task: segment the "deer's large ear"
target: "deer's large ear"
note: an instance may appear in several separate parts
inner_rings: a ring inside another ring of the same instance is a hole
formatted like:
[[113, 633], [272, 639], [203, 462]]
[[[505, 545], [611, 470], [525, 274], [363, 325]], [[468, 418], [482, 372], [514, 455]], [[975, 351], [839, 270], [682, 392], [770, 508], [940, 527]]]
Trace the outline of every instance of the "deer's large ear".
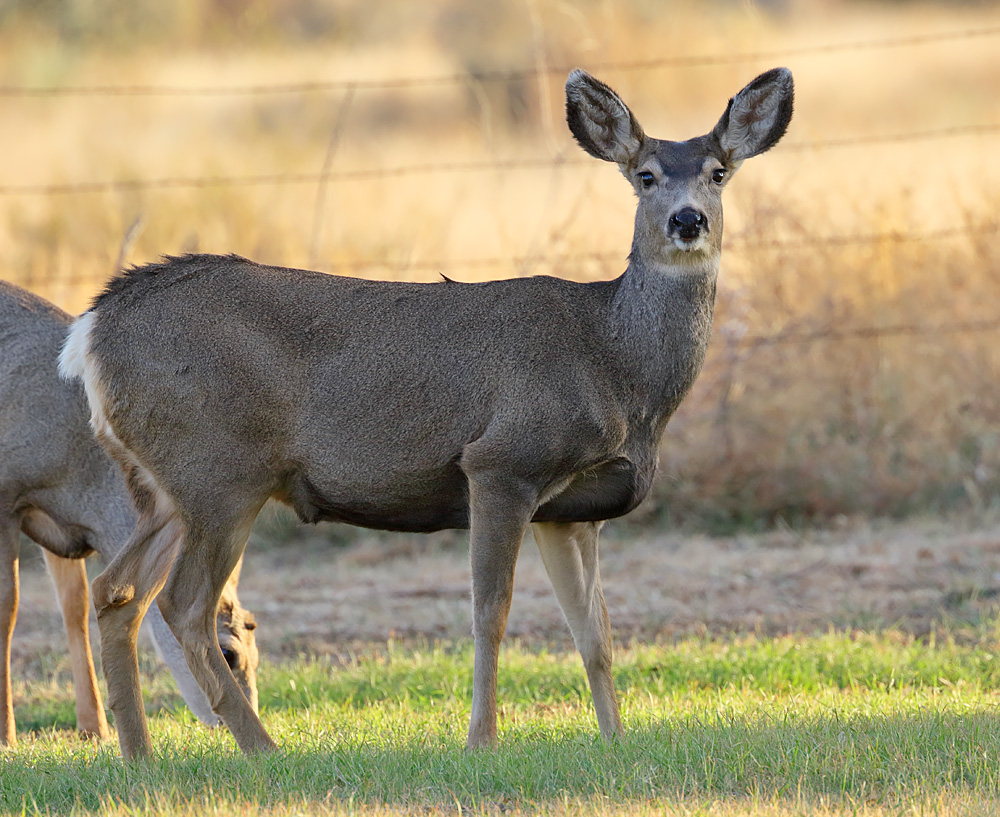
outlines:
[[794, 91], [792, 75], [787, 68], [777, 68], [761, 74], [731, 99], [725, 112], [713, 131], [730, 163], [735, 164], [765, 151], [778, 142], [785, 132], [792, 116]]
[[596, 158], [617, 163], [624, 168], [634, 165], [645, 137], [641, 127], [627, 106], [611, 88], [580, 69], [575, 69], [570, 74], [566, 84], [566, 112], [569, 128], [582, 148]]

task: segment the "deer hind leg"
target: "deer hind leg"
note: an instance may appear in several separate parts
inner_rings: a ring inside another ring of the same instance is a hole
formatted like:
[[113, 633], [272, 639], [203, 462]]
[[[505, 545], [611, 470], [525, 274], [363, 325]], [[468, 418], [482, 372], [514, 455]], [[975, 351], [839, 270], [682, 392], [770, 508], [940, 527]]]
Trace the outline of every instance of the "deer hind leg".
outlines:
[[13, 707], [10, 664], [11, 658], [11, 641], [16, 619], [19, 596], [19, 577], [18, 573], [19, 553], [19, 528], [15, 521], [6, 517], [0, 517], [0, 745], [14, 746], [16, 742], [16, 734]]
[[534, 529], [535, 538], [544, 564], [585, 666], [602, 736], [608, 740], [623, 733], [611, 674], [612, 652], [610, 623], [601, 587], [598, 560], [598, 543], [599, 523], [535, 523]]
[[84, 736], [107, 739], [110, 734], [98, 686], [89, 637], [89, 590], [84, 559], [66, 559], [43, 549], [49, 572], [57, 591], [67, 636], [72, 668], [76, 702], [77, 728]]
[[143, 510], [131, 537], [124, 548], [95, 580], [92, 586], [100, 633], [103, 669], [108, 689], [108, 703], [114, 714], [122, 754], [127, 760], [148, 757], [152, 750], [140, 689], [136, 644], [139, 627], [149, 605], [164, 584], [174, 558], [181, 531], [180, 523], [174, 514], [147, 507]]
[[472, 706], [467, 748], [494, 747], [497, 739], [497, 674], [500, 643], [504, 634], [512, 598], [514, 571], [524, 532], [534, 509], [535, 495], [520, 484], [499, 478], [470, 475], [470, 552], [472, 579], [473, 629], [475, 648]]
[[276, 747], [235, 678], [222, 653], [217, 634], [217, 613], [221, 595], [244, 550], [254, 518], [262, 502], [236, 517], [237, 521], [215, 517], [201, 525], [188, 525], [173, 568], [158, 601], [163, 616], [184, 650], [189, 668], [207, 697], [212, 709], [230, 729], [240, 749], [246, 753], [271, 750]]

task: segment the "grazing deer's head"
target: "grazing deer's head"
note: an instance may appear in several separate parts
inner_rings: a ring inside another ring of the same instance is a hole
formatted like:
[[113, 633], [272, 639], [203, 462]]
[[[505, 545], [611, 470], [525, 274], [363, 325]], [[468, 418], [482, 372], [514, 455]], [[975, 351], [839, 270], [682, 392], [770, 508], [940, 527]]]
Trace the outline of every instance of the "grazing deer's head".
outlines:
[[256, 671], [259, 661], [259, 655], [256, 643], [256, 621], [252, 613], [242, 607], [235, 595], [235, 583], [231, 580], [223, 592], [218, 609], [217, 622], [217, 631], [219, 643], [224, 658], [240, 688], [255, 712], [259, 712], [259, 701], [256, 678]]

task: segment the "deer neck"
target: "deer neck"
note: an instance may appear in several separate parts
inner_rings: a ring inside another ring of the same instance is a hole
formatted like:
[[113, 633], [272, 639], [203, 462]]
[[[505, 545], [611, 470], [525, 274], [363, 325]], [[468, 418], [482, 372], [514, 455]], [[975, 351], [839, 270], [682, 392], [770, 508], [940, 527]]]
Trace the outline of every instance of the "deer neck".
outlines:
[[701, 369], [712, 326], [719, 258], [719, 253], [675, 253], [680, 257], [676, 263], [669, 264], [647, 259], [640, 248], [634, 244], [627, 269], [620, 279], [612, 307], [612, 331], [618, 345], [624, 368], [638, 393], [642, 415], [667, 420], [690, 388]]

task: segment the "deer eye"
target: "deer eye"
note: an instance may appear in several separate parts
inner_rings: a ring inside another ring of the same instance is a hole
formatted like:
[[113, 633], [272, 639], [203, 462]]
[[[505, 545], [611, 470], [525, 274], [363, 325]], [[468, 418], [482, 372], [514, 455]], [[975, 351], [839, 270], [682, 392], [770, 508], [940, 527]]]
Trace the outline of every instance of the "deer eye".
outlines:
[[648, 188], [652, 187], [655, 181], [653, 174], [648, 171], [643, 171], [638, 174], [638, 178], [644, 188]]
[[722, 168], [718, 168], [712, 171], [712, 181], [717, 184], [721, 184], [725, 178], [725, 170]]

